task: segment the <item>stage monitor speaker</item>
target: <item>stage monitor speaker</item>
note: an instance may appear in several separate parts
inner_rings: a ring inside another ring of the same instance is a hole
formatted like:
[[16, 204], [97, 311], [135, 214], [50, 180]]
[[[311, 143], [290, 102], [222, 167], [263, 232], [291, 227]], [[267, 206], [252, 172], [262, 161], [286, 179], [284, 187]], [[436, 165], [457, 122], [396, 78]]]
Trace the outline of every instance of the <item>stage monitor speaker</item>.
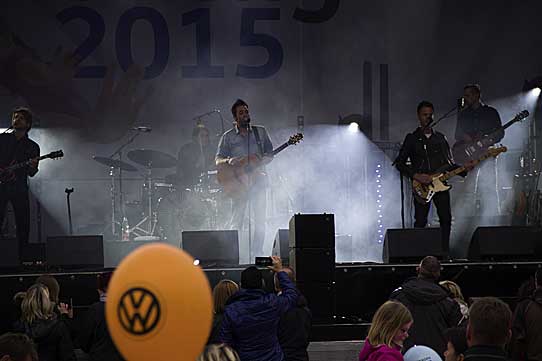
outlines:
[[312, 314], [313, 323], [328, 323], [333, 320], [333, 316], [335, 315], [336, 307], [336, 303], [335, 296], [336, 298], [335, 286], [331, 283], [311, 283], [297, 282], [296, 286], [300, 292], [307, 300], [309, 308]]
[[384, 263], [415, 263], [419, 262], [426, 256], [432, 255], [440, 259], [444, 259], [448, 257], [449, 245], [442, 240], [440, 228], [415, 228], [413, 229], [387, 229], [384, 240], [382, 257]]
[[0, 268], [5, 269], [16, 268], [20, 266], [20, 260], [18, 240], [14, 237], [0, 238], [0, 244], [2, 244], [2, 250], [0, 253]]
[[479, 227], [474, 231], [469, 248], [468, 257], [471, 260], [491, 260], [495, 261], [516, 260], [539, 260], [542, 253], [542, 228], [521, 226], [494, 226], [492, 227]]
[[109, 268], [117, 267], [120, 262], [129, 254], [136, 249], [144, 245], [148, 244], [155, 243], [155, 241], [137, 241], [108, 241], [104, 242], [104, 267]]
[[62, 236], [48, 237], [46, 247], [46, 261], [48, 266], [66, 268], [103, 268], [104, 264], [104, 256], [103, 235], [85, 235], [83, 236]]
[[232, 266], [239, 265], [239, 247], [238, 234], [237, 230], [212, 230], [207, 231], [182, 231], [182, 241], [183, 249], [197, 259], [203, 267], [222, 266]]
[[307, 283], [311, 282], [328, 283], [335, 281], [335, 254], [334, 249], [290, 248], [289, 261], [289, 265], [295, 272], [297, 281]]
[[273, 245], [272, 254], [274, 256], [280, 256], [283, 265], [289, 265], [289, 229], [278, 229], [276, 233]]
[[334, 214], [296, 214], [289, 220], [289, 246], [292, 248], [316, 248], [335, 249], [335, 237]]

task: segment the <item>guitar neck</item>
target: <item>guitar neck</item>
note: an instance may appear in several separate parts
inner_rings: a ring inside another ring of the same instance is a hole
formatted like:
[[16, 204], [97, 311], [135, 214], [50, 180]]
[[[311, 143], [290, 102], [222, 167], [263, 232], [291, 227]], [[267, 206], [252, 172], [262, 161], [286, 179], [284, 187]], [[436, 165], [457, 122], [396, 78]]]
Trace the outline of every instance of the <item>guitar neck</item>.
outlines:
[[13, 165], [6, 168], [5, 171], [12, 171], [26, 166], [29, 165], [32, 160], [32, 159], [41, 160], [45, 159], [49, 157], [48, 155], [44, 155], [36, 158], [32, 158], [26, 161], [19, 163]]
[[[439, 178], [441, 181], [445, 181], [457, 175], [466, 171], [467, 169], [463, 166], [461, 166], [451, 171], [447, 172], [440, 177]], [[476, 165], [492, 156], [488, 154], [484, 155], [478, 159], [473, 161], [473, 165]]]
[[288, 141], [287, 143], [286, 141], [285, 143], [273, 150], [271, 154], [274, 156], [279, 153], [283, 150], [286, 149], [289, 145]]

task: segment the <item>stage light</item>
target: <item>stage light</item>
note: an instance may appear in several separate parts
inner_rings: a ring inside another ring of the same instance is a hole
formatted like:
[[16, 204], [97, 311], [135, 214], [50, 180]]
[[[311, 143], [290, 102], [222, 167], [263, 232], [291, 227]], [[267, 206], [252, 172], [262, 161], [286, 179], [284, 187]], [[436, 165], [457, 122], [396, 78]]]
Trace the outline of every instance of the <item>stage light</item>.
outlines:
[[356, 122], [351, 122], [348, 126], [348, 132], [353, 133], [357, 133], [360, 129], [359, 124]]
[[540, 95], [540, 90], [542, 87], [542, 76], [537, 76], [529, 80], [525, 80], [524, 82], [523, 89], [524, 92], [528, 92], [537, 88], [538, 88], [538, 90], [534, 92], [539, 94], [536, 95]]
[[534, 96], [537, 97], [539, 96], [541, 92], [541, 88], [539, 87], [537, 87], [533, 89], [529, 92]]

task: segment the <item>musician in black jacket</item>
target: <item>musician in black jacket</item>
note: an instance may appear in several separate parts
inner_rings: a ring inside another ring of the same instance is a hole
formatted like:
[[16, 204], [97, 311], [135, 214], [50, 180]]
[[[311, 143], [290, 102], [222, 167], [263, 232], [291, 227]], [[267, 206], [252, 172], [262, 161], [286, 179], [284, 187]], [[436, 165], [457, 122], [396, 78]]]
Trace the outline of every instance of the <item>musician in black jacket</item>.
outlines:
[[[433, 104], [427, 101], [421, 101], [417, 108], [417, 114], [420, 126], [414, 132], [407, 134], [395, 163], [397, 168], [402, 174], [423, 184], [430, 184], [432, 180], [431, 174], [438, 173], [456, 168], [446, 137], [441, 133], [427, 126], [433, 118], [434, 108]], [[450, 233], [451, 229], [451, 208], [449, 191], [443, 191], [435, 194], [432, 200], [437, 209], [442, 235], [443, 244], [447, 253], [448, 250]], [[414, 204], [415, 210], [415, 228], [422, 228], [426, 226], [431, 203], [423, 204], [415, 200]], [[466, 167], [471, 170], [473, 164], [469, 163]], [[407, 165], [407, 160], [411, 161]], [[463, 172], [462, 176], [467, 175]]]
[[17, 237], [19, 245], [19, 253], [22, 258], [23, 251], [28, 243], [30, 223], [30, 214], [27, 177], [33, 177], [38, 171], [38, 161], [33, 159], [39, 157], [40, 151], [39, 145], [28, 137], [28, 133], [32, 126], [32, 114], [29, 109], [20, 107], [15, 109], [12, 113], [12, 124], [13, 132], [9, 133], [0, 134], [0, 168], [2, 169], [14, 164], [21, 163], [30, 160], [30, 165], [16, 170], [12, 173], [5, 172], [0, 174], [0, 239], [2, 236], [2, 230], [8, 201], [11, 202], [14, 211]]
[[[455, 137], [456, 141], [470, 143], [490, 135], [494, 142], [497, 143], [503, 138], [505, 134], [503, 129], [499, 129], [502, 125], [500, 115], [496, 109], [481, 102], [481, 90], [479, 84], [467, 84], [464, 88], [464, 93], [463, 97], [465, 104], [465, 108], [460, 111], [457, 122]], [[498, 179], [496, 164], [496, 158], [487, 160], [477, 171], [475, 177], [472, 177], [472, 182], [467, 182], [466, 188], [474, 193], [475, 205], [476, 208], [485, 207], [479, 211], [477, 215], [484, 212], [488, 215], [496, 215], [492, 212], [497, 209], [497, 215], [500, 214], [500, 203], [498, 191]]]

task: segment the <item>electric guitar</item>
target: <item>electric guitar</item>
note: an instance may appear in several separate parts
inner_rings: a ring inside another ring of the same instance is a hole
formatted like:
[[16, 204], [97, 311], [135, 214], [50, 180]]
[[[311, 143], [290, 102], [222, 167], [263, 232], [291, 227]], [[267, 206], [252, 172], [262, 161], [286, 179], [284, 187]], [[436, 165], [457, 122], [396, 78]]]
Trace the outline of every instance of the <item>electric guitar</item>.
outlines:
[[488, 148], [496, 143], [494, 139], [497, 132], [507, 129], [508, 127], [517, 122], [521, 121], [529, 116], [529, 111], [524, 110], [519, 113], [511, 120], [504, 125], [496, 129], [492, 130], [489, 134], [485, 135], [479, 139], [476, 139], [471, 142], [459, 141], [454, 144], [452, 148], [452, 152], [455, 162], [459, 164], [463, 164], [472, 159], [476, 159], [482, 156], [486, 152]]
[[26, 161], [19, 163], [15, 163], [14, 164], [15, 160], [13, 160], [12, 164], [4, 168], [0, 168], [0, 184], [9, 183], [15, 179], [15, 175], [14, 171], [27, 166], [30, 165], [32, 160], [38, 160], [38, 161], [49, 158], [50, 159], [55, 159], [63, 157], [64, 155], [62, 150], [58, 150], [42, 156], [30, 159]]
[[[423, 184], [414, 179], [412, 182], [412, 186], [415, 199], [422, 204], [428, 204], [436, 193], [446, 191], [450, 189], [451, 185], [446, 184], [447, 180], [467, 170], [464, 166], [463, 166], [448, 172], [431, 175], [432, 179], [432, 182], [428, 184]], [[507, 151], [507, 147], [501, 146], [502, 147], [489, 148], [485, 154], [478, 159], [474, 161], [475, 165], [491, 157], [497, 157], [499, 154]]]
[[[250, 155], [242, 158], [238, 164], [232, 165], [225, 163], [218, 166], [217, 180], [222, 187], [227, 195], [234, 195], [234, 194], [246, 191], [256, 182], [258, 178], [265, 175], [259, 168], [267, 162], [258, 154], [250, 154]], [[291, 145], [294, 145], [298, 143], [304, 138], [301, 132], [293, 135], [284, 143], [272, 151], [270, 154], [274, 156]]]

